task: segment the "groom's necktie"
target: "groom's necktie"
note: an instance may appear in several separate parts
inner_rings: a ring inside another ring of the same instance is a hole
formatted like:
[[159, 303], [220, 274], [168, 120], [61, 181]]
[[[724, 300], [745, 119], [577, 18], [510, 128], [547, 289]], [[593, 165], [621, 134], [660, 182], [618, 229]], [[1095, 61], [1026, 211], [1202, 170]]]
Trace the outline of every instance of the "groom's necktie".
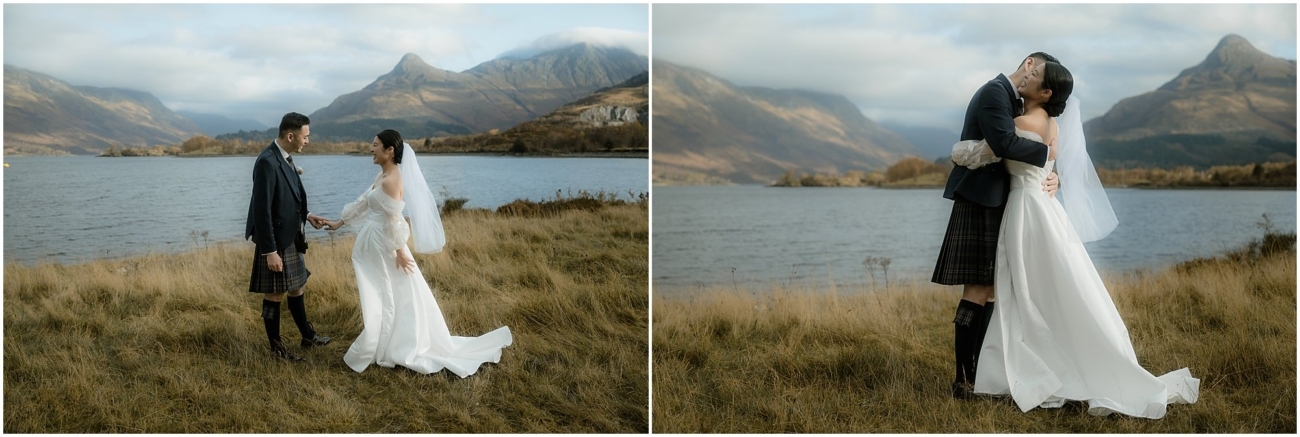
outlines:
[[[301, 180], [298, 174], [298, 168], [293, 163], [293, 158], [291, 154], [290, 156], [286, 157], [286, 160], [289, 164], [294, 177], [295, 185], [294, 189], [298, 190], [299, 194], [305, 194], [302, 188]], [[300, 207], [301, 210], [301, 204]]]

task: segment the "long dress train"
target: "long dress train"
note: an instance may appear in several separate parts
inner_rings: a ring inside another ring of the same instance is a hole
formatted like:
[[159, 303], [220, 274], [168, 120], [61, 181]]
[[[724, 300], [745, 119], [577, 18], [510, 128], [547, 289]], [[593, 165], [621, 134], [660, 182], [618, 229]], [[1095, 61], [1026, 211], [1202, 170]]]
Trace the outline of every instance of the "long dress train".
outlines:
[[410, 254], [406, 244], [410, 230], [401, 213], [405, 204], [373, 186], [344, 208], [341, 219], [348, 223], [360, 223], [351, 257], [356, 276], [364, 328], [344, 356], [344, 360], [355, 372], [363, 372], [372, 362], [388, 369], [399, 365], [426, 375], [446, 368], [462, 378], [474, 374], [484, 362], [499, 363], [502, 348], [512, 344], [512, 335], [508, 327], [502, 327], [478, 337], [463, 337], [451, 335], [439, 306], [417, 265], [411, 275], [397, 268], [395, 251], [400, 248]]
[[[1127, 329], [1097, 271], [1062, 206], [1040, 189], [1053, 164], [1051, 160], [1042, 168], [1009, 159], [1005, 164], [1011, 175], [1011, 189], [1003, 217], [997, 251], [995, 289], [997, 304], [981, 350], [974, 387], [976, 393], [1001, 395], [1010, 394], [1022, 412], [1038, 407], [1057, 408], [1067, 400], [1087, 401], [1091, 415], [1106, 415], [1113, 413], [1156, 419], [1163, 417], [1169, 403], [1196, 403], [1200, 384], [1185, 367], [1157, 378], [1139, 365]], [[1017, 129], [1019, 136], [1042, 142], [1040, 135]]]

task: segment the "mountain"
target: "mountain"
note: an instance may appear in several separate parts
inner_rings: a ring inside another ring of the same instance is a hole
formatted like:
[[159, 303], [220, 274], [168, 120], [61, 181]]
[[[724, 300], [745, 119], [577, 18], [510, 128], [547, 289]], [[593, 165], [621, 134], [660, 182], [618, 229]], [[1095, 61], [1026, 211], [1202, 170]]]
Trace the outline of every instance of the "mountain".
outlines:
[[187, 111], [176, 111], [176, 113], [189, 119], [199, 126], [205, 135], [213, 137], [223, 134], [241, 131], [256, 131], [268, 129], [266, 125], [251, 119], [241, 119], [235, 120], [221, 115], [200, 113]]
[[59, 151], [77, 154], [96, 154], [114, 144], [125, 146], [147, 146], [176, 144], [202, 132], [198, 125], [168, 109], [150, 93], [124, 89], [75, 86], [48, 75], [4, 64], [4, 145], [22, 152], [39, 153]]
[[463, 72], [453, 72], [428, 65], [415, 54], [406, 54], [394, 69], [360, 90], [340, 96], [329, 105], [311, 114], [314, 131], [319, 123], [322, 128], [349, 123], [374, 124], [374, 120], [401, 121], [417, 131], [411, 131], [412, 138], [440, 134], [461, 134], [507, 128], [546, 114], [568, 103], [582, 98], [599, 89], [616, 85], [648, 69], [647, 58], [624, 49], [608, 48], [581, 43], [569, 47], [548, 51], [523, 59], [501, 58], [486, 62]]
[[565, 105], [546, 115], [524, 124], [556, 125], [560, 124], [585, 127], [592, 126], [596, 127], [636, 122], [648, 126], [649, 108], [649, 72], [645, 71], [617, 85], [600, 89], [587, 96]]
[[654, 64], [653, 153], [653, 179], [657, 182], [675, 182], [725, 179], [736, 183], [768, 183], [789, 171], [839, 172], [883, 167], [920, 152], [899, 135], [883, 128], [863, 115], [857, 107], [842, 96], [815, 92], [738, 86], [703, 71], [656, 60]]
[[881, 127], [899, 134], [917, 149], [920, 156], [929, 160], [933, 160], [951, 155], [952, 147], [960, 138], [959, 132], [941, 128], [920, 127], [880, 121]]
[[1268, 160], [1287, 160], [1296, 157], [1296, 61], [1273, 57], [1259, 51], [1245, 39], [1234, 34], [1223, 38], [1202, 63], [1184, 70], [1172, 80], [1153, 91], [1121, 100], [1105, 114], [1084, 124], [1093, 159], [1101, 166], [1161, 166], [1189, 165], [1202, 168], [1214, 165], [1237, 165]]

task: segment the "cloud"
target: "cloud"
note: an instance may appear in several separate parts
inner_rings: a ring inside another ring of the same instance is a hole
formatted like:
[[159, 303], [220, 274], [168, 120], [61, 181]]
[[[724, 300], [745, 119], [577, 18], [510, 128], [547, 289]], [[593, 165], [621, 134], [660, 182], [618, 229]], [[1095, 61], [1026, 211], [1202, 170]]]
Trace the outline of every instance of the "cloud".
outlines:
[[648, 51], [648, 37], [645, 33], [624, 30], [595, 27], [583, 27], [570, 29], [543, 36], [526, 45], [511, 50], [501, 54], [497, 58], [521, 59], [530, 57], [548, 51], [566, 47], [581, 43], [585, 43], [605, 47], [626, 49], [641, 55], [646, 55]]
[[1009, 72], [1029, 53], [1042, 50], [1057, 56], [1079, 78], [1075, 93], [1085, 102], [1084, 117], [1099, 116], [1121, 99], [1153, 90], [1186, 69], [1200, 63], [1226, 33], [1241, 34], [1266, 53], [1295, 60], [1295, 5], [1131, 5], [1115, 4], [1069, 5], [1035, 4], [895, 5], [703, 5], [671, 4], [654, 6], [653, 46], [655, 58], [702, 69], [740, 85], [807, 89], [845, 95], [873, 119], [955, 129], [974, 90], [999, 73]]
[[4, 8], [4, 62], [59, 78], [74, 85], [127, 88], [152, 93], [172, 109], [213, 113], [232, 118], [251, 118], [272, 126], [287, 110], [309, 113], [329, 104], [335, 97], [358, 90], [392, 69], [405, 53], [415, 53], [432, 65], [456, 71], [466, 70], [510, 48], [547, 34], [613, 45], [635, 45], [639, 34], [639, 53], [647, 52], [647, 9], [604, 5], [254, 4], [10, 4]]

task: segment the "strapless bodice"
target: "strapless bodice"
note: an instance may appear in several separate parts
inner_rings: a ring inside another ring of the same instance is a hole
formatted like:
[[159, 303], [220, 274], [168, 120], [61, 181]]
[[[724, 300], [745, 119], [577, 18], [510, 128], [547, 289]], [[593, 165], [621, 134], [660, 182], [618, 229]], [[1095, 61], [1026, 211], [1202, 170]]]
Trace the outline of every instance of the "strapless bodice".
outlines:
[[[1048, 160], [1042, 168], [1019, 161], [1008, 159], [1006, 162], [1006, 167], [1011, 176], [1011, 189], [1015, 189], [1027, 187], [1042, 187], [1040, 186], [1054, 166], [1054, 160]], [[1015, 133], [1020, 137], [1043, 143], [1042, 137], [1037, 133], [1017, 128]]]

